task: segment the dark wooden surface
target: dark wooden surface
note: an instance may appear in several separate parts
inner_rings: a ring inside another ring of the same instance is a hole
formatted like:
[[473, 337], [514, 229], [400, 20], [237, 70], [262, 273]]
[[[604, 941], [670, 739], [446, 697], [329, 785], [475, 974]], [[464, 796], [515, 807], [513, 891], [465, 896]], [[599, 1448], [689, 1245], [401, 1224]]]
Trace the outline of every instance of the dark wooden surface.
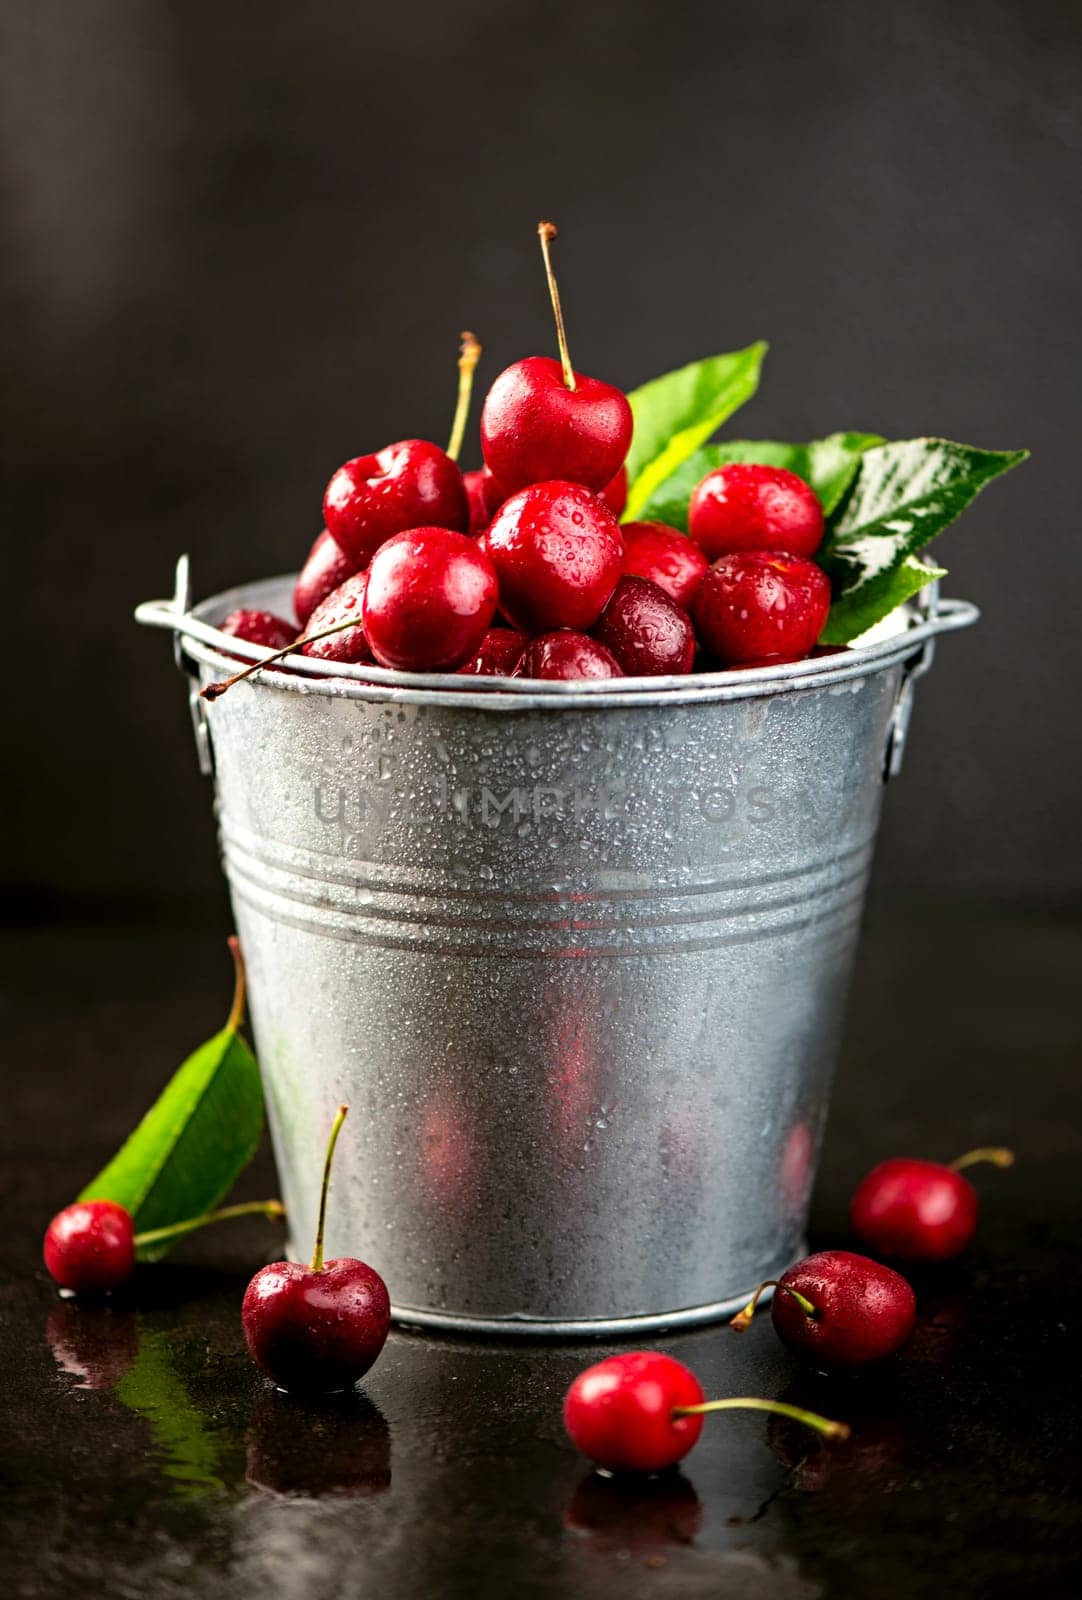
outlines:
[[[560, 1401], [568, 1380], [599, 1348], [488, 1344], [396, 1334], [350, 1407], [303, 1408], [273, 1393], [245, 1358], [237, 1313], [247, 1275], [276, 1245], [272, 1229], [259, 1223], [208, 1234], [141, 1276], [108, 1311], [61, 1303], [43, 1275], [38, 1252], [43, 1226], [127, 1132], [182, 1053], [219, 1024], [230, 981], [219, 928], [173, 920], [21, 915], [0, 938], [4, 1059], [2, 1286], [4, 1595], [280, 1600], [380, 1596], [786, 1597], [1003, 1596], [1062, 1594], [1077, 1580], [1080, 1531], [1076, 1386], [1079, 1318], [1079, 930], [1070, 914], [876, 905], [870, 914], [813, 1218], [814, 1243], [845, 1243], [847, 1195], [864, 1168], [883, 1155], [910, 1152], [945, 1158], [984, 1141], [1015, 1143], [1020, 1160], [1011, 1172], [978, 1175], [984, 1207], [979, 1241], [957, 1265], [920, 1275], [921, 1321], [899, 1360], [858, 1377], [828, 1378], [801, 1370], [778, 1345], [766, 1316], [743, 1339], [718, 1329], [663, 1342], [697, 1369], [709, 1392], [779, 1394], [852, 1421], [851, 1443], [825, 1449], [756, 1415], [713, 1418], [681, 1476], [633, 1493], [592, 1477], [561, 1434]], [[272, 1166], [264, 1154], [242, 1192], [272, 1192]]]

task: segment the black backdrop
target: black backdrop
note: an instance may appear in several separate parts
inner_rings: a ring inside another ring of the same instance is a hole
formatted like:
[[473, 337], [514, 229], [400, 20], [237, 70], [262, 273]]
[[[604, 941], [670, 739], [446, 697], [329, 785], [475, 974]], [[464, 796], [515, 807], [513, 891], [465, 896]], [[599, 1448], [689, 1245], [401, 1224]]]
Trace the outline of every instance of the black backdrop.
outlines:
[[906, 775], [888, 804], [879, 881], [914, 888], [1061, 898], [1082, 886], [1075, 667], [1080, 560], [1078, 323], [1079, 7], [1050, 0], [910, 0], [898, 5], [765, 0], [751, 7], [623, 0], [361, 4], [6, 0], [2, 177], [5, 511], [5, 876], [22, 895], [158, 900], [218, 893], [210, 816], [166, 642], [133, 627], [133, 604], [169, 590], [174, 556], [190, 550], [199, 594], [295, 566], [317, 528], [321, 487], [340, 458], [405, 435], [446, 435], [458, 329], [475, 326], [488, 348], [481, 376], [553, 344], [533, 225], [544, 214], [560, 223], [559, 262], [576, 365], [629, 386], [694, 356], [770, 338], [764, 389], [736, 424], [742, 434], [802, 438], [841, 427], [944, 434], [991, 447], [1031, 446], [1035, 459], [989, 492], [943, 542], [951, 590], [983, 605], [983, 627], [947, 643], [921, 691]]

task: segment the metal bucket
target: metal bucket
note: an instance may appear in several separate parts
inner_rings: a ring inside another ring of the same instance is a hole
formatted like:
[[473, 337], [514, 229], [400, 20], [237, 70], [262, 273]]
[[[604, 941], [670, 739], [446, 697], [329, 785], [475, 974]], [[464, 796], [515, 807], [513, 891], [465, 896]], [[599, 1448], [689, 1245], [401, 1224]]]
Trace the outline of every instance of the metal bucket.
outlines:
[[314, 1232], [321, 1151], [334, 1105], [352, 1105], [337, 1157], [327, 1254], [361, 1254], [387, 1278], [398, 1320], [498, 1334], [609, 1334], [697, 1324], [723, 1315], [799, 1255], [885, 779], [900, 763], [914, 680], [929, 664], [933, 635], [976, 620], [973, 606], [934, 599], [876, 644], [786, 667], [680, 678], [525, 686], [306, 661], [257, 675], [209, 706], [196, 687], [266, 653], [212, 627], [238, 604], [289, 612], [290, 578], [248, 585], [191, 608], [184, 562], [174, 600], [141, 606], [139, 620], [175, 630], [178, 660], [192, 675], [193, 714], [204, 768], [215, 776], [224, 862], [249, 971], [251, 1015], [285, 1202], [298, 1246]]

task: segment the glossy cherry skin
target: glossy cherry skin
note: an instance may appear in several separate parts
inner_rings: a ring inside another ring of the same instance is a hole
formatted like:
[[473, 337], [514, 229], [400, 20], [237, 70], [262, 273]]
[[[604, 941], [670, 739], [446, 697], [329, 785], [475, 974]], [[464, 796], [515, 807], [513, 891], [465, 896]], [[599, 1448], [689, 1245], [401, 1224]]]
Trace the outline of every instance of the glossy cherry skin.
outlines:
[[484, 546], [499, 576], [501, 610], [515, 626], [531, 634], [558, 628], [587, 630], [595, 623], [611, 597], [621, 573], [623, 549], [618, 522], [597, 496], [574, 482], [556, 481], [535, 484], [515, 494], [500, 507], [484, 538]]
[[625, 395], [612, 385], [575, 373], [576, 389], [566, 387], [560, 362], [549, 357], [529, 357], [510, 366], [495, 380], [485, 400], [480, 423], [482, 449], [485, 463], [508, 495], [531, 484], [560, 479], [602, 492], [619, 472], [631, 442], [633, 423], [631, 409]]
[[317, 606], [358, 570], [357, 565], [340, 547], [328, 530], [324, 529], [315, 540], [295, 585], [293, 599], [295, 615], [302, 630]]
[[810, 558], [821, 544], [824, 530], [823, 508], [815, 492], [798, 475], [778, 467], [746, 463], [729, 463], [705, 475], [691, 495], [688, 517], [690, 537], [703, 548], [711, 562], [736, 551], [755, 550], [777, 551]]
[[135, 1265], [134, 1229], [132, 1217], [124, 1207], [107, 1200], [90, 1200], [69, 1205], [54, 1217], [45, 1234], [43, 1252], [45, 1266], [59, 1286], [77, 1292], [102, 1293], [118, 1287], [130, 1277]]
[[507, 497], [487, 467], [465, 473], [463, 478], [469, 500], [470, 516], [468, 531], [471, 536], [476, 536], [486, 528], [498, 508]]
[[779, 1284], [796, 1290], [816, 1308], [816, 1316], [809, 1316], [783, 1287], [775, 1290], [771, 1306], [772, 1319], [780, 1338], [789, 1348], [821, 1365], [843, 1367], [863, 1365], [881, 1360], [899, 1350], [913, 1330], [916, 1312], [915, 1294], [905, 1278], [880, 1263], [850, 1251], [830, 1250], [808, 1256], [781, 1276]]
[[242, 1327], [251, 1358], [278, 1386], [291, 1392], [313, 1394], [337, 1392], [351, 1387], [373, 1364], [383, 1348], [390, 1327], [390, 1304], [385, 1282], [373, 1268], [354, 1258], [329, 1259], [320, 1271], [292, 1262], [277, 1262], [263, 1268], [251, 1279], [242, 1304]]
[[663, 588], [676, 603], [686, 609], [709, 566], [707, 558], [699, 546], [678, 530], [660, 522], [631, 522], [623, 525], [621, 529], [625, 547], [624, 574], [647, 579]]
[[557, 630], [535, 637], [525, 649], [514, 673], [515, 677], [536, 679], [569, 681], [612, 678], [624, 676], [620, 665], [605, 645], [585, 634], [571, 630]]
[[703, 1403], [704, 1393], [693, 1373], [676, 1359], [658, 1352], [629, 1352], [612, 1356], [578, 1374], [568, 1390], [564, 1401], [564, 1423], [569, 1436], [578, 1449], [598, 1466], [613, 1472], [659, 1472], [681, 1460], [696, 1443], [702, 1430], [703, 1416], [673, 1417], [673, 1408]]
[[485, 633], [474, 656], [458, 669], [459, 675], [493, 676], [509, 677], [513, 675], [528, 642], [526, 636], [517, 630], [508, 628], [492, 627]]
[[375, 660], [363, 623], [363, 606], [369, 575], [367, 571], [360, 571], [348, 578], [313, 610], [308, 619], [306, 631], [314, 635], [343, 621], [354, 614], [358, 624], [304, 645], [301, 651], [304, 655], [321, 659], [349, 663], [370, 663]]
[[690, 673], [694, 662], [696, 643], [691, 617], [658, 585], [643, 578], [626, 576], [621, 578], [593, 633], [594, 638], [605, 645], [628, 676], [676, 675]]
[[965, 1175], [941, 1164], [913, 1158], [893, 1158], [878, 1165], [860, 1182], [851, 1202], [850, 1220], [857, 1235], [879, 1254], [904, 1261], [937, 1262], [953, 1258], [967, 1246], [975, 1233], [978, 1217], [978, 1194]]
[[370, 565], [364, 605], [364, 627], [376, 660], [385, 666], [410, 671], [455, 670], [474, 655], [492, 622], [498, 597], [497, 576], [485, 551], [465, 535], [441, 527], [420, 527], [397, 535], [380, 547]]
[[425, 440], [406, 440], [391, 445], [377, 453], [350, 459], [332, 476], [324, 496], [324, 517], [328, 530], [357, 568], [366, 566], [380, 545], [400, 531], [433, 524], [464, 532], [469, 524], [469, 500], [459, 467], [437, 445]]
[[621, 466], [618, 472], [599, 492], [599, 496], [617, 519], [621, 517], [626, 507], [628, 495], [628, 476], [626, 466]]
[[824, 572], [812, 562], [801, 558], [760, 551], [746, 551], [723, 557], [703, 576], [692, 600], [691, 611], [698, 636], [705, 649], [728, 665], [760, 664], [801, 659], [813, 649], [825, 625], [830, 607], [830, 584]]
[[252, 609], [238, 609], [231, 612], [220, 625], [221, 631], [249, 642], [275, 650], [284, 649], [297, 638], [297, 628], [290, 623], [270, 612]]

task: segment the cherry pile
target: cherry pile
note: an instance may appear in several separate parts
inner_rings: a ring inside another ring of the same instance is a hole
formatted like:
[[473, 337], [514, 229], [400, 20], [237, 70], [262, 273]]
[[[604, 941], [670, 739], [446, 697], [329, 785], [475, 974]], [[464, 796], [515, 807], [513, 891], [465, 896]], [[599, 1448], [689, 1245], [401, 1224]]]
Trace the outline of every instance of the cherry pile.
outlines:
[[659, 522], [619, 522], [627, 501], [626, 460], [634, 429], [631, 407], [621, 390], [572, 368], [550, 253], [555, 226], [542, 222], [538, 229], [556, 325], [560, 359], [534, 356], [515, 362], [496, 378], [483, 403], [480, 430], [484, 467], [463, 473], [458, 462], [480, 346], [471, 334], [463, 335], [458, 406], [448, 448], [413, 438], [347, 461], [332, 476], [322, 501], [325, 527], [313, 544], [294, 588], [295, 623], [262, 611], [234, 610], [221, 625], [224, 632], [278, 652], [411, 671], [572, 680], [685, 674], [798, 661], [813, 653], [827, 619], [831, 586], [813, 558], [824, 536], [823, 508], [813, 490], [794, 473], [769, 465], [732, 463], [708, 472], [691, 496], [688, 534]]

